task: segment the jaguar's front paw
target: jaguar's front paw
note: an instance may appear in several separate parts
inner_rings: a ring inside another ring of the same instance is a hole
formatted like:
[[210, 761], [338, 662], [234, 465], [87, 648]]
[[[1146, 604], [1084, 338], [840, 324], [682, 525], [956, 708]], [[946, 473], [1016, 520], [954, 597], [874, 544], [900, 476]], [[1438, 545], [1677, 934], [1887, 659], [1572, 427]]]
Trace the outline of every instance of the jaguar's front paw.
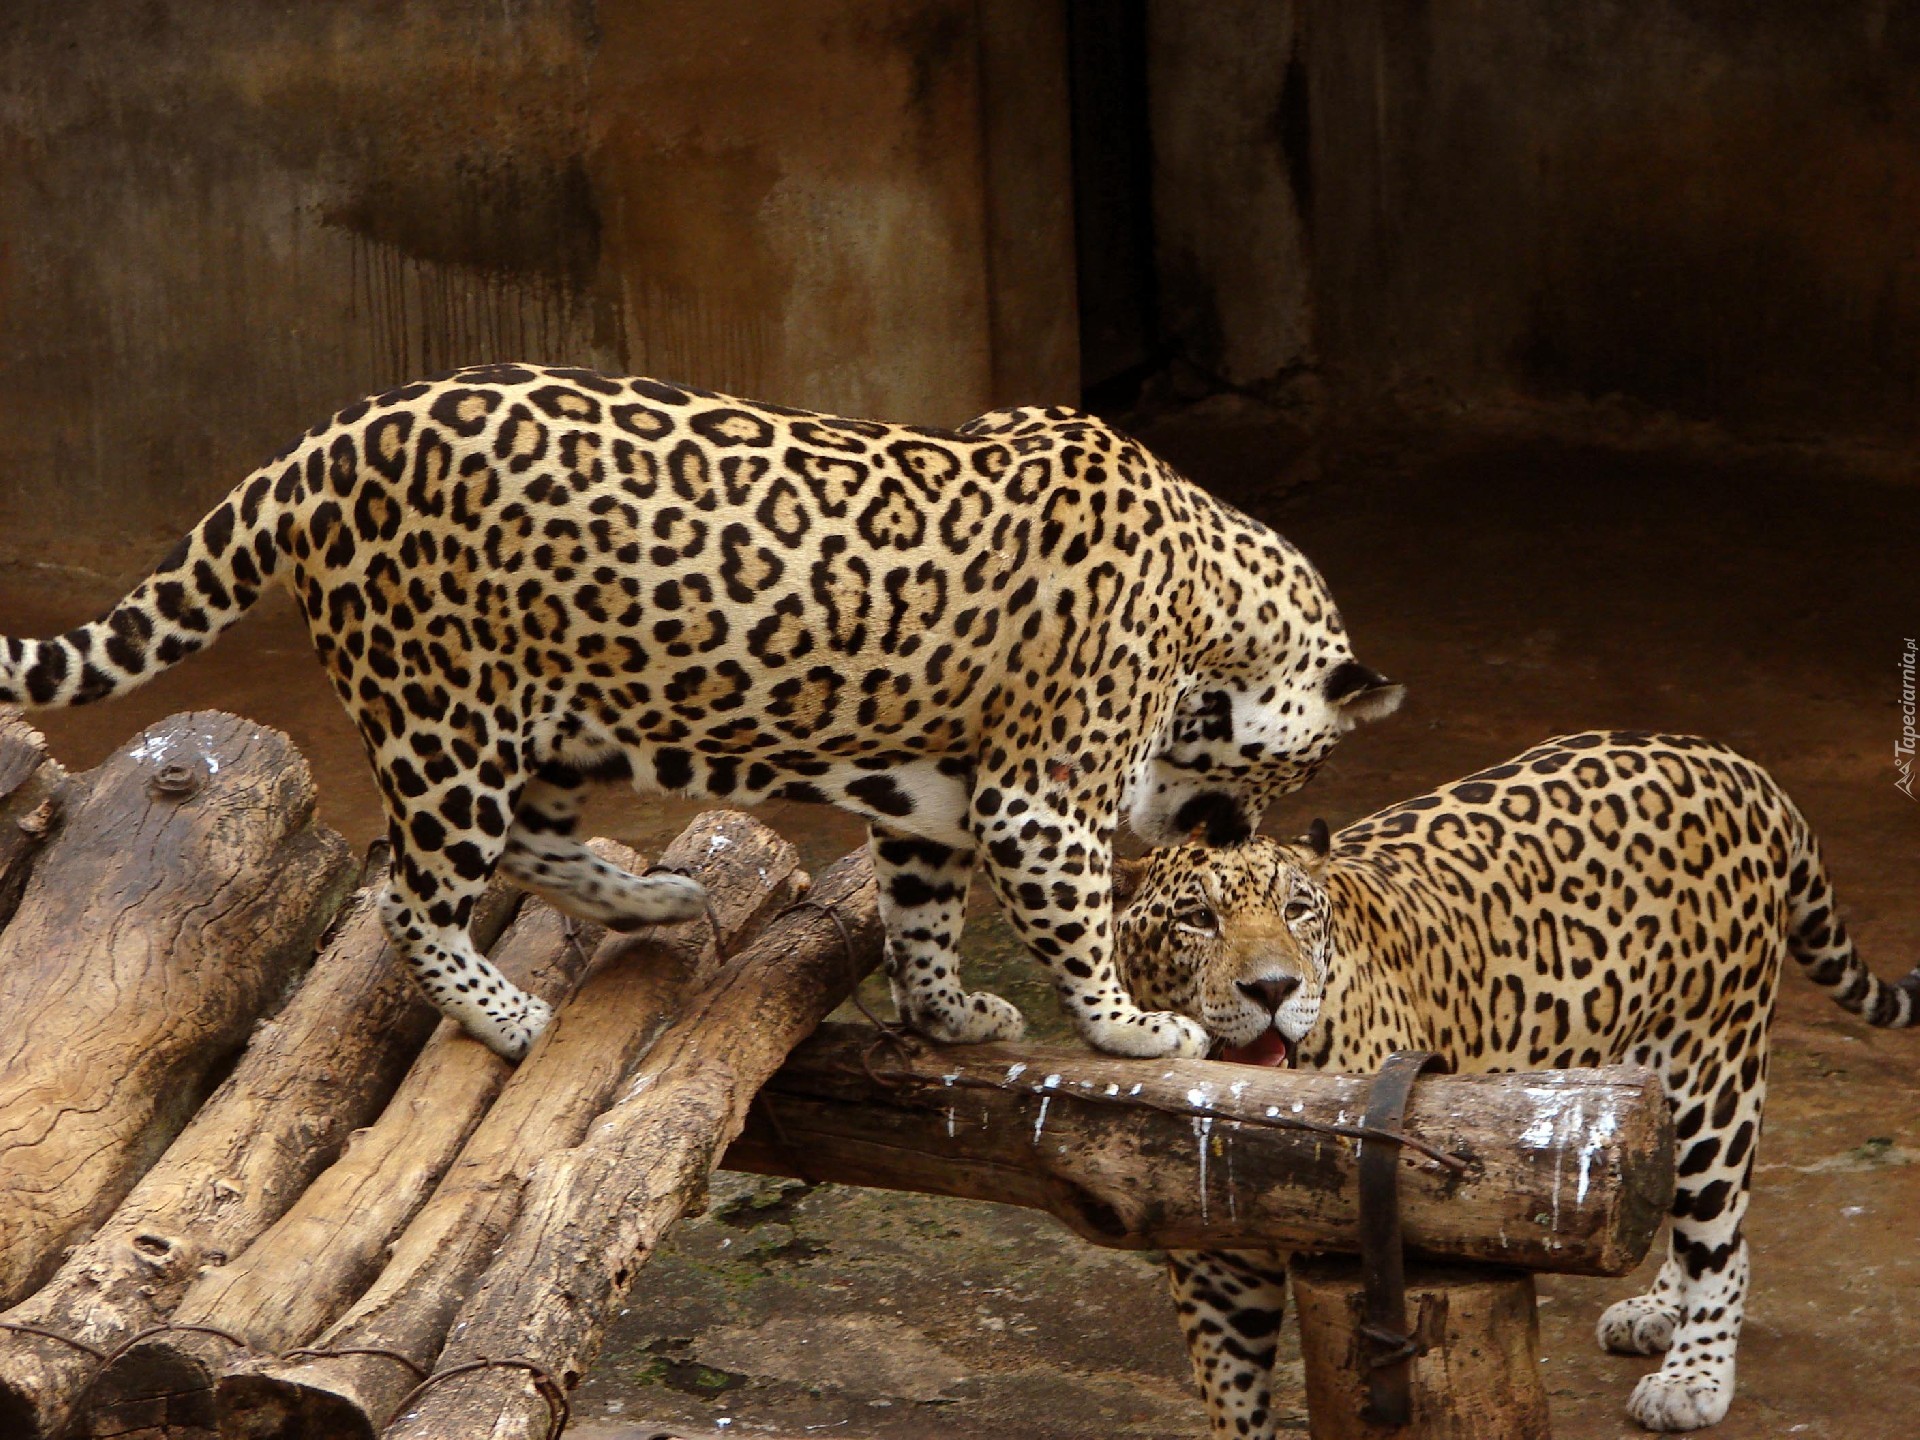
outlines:
[[963, 993], [958, 1007], [932, 1006], [921, 1009], [908, 1008], [902, 1013], [910, 1027], [928, 1038], [946, 1043], [978, 1043], [1019, 1040], [1024, 1035], [1024, 1018], [1015, 1006], [997, 995], [982, 991]]
[[1190, 1018], [1171, 1012], [1136, 1011], [1118, 1018], [1094, 1020], [1083, 1026], [1083, 1036], [1092, 1047], [1105, 1053], [1133, 1058], [1204, 1058], [1210, 1047], [1210, 1039], [1203, 1027]]
[[1669, 1349], [1680, 1315], [1678, 1307], [1651, 1294], [1644, 1294], [1620, 1301], [1608, 1307], [1596, 1326], [1596, 1340], [1602, 1348], [1613, 1353], [1648, 1355], [1662, 1353]]

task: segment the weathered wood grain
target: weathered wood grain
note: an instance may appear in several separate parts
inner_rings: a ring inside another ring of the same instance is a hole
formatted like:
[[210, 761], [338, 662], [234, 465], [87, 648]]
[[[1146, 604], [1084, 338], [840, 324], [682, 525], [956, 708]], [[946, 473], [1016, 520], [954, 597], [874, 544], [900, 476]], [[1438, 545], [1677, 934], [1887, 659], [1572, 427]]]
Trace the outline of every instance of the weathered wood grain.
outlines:
[[183, 1125], [255, 1023], [306, 964], [350, 874], [345, 842], [312, 821], [313, 790], [306, 765], [285, 737], [219, 713], [175, 715], [142, 733], [93, 772], [68, 779], [59, 799], [64, 814], [0, 939], [0, 1014], [25, 1020], [0, 1028], [0, 1300], [16, 1301], [50, 1275], [62, 1250], [100, 1222]]
[[[221, 1137], [260, 1135], [252, 1124], [220, 1129], [222, 1118], [276, 1101], [276, 1092], [238, 1101], [245, 1064], [203, 1108], [208, 1087], [304, 966], [354, 875], [346, 843], [313, 820], [313, 789], [306, 764], [285, 737], [229, 715], [201, 711], [155, 724], [90, 774], [69, 780], [61, 821], [0, 940], [0, 1014], [33, 1019], [0, 1031], [0, 1292], [12, 1298], [41, 1286], [0, 1321], [46, 1328], [102, 1350], [161, 1314], [205, 1257], [232, 1243], [232, 1217], [252, 1213], [283, 1166], [278, 1153], [252, 1154]], [[0, 1330], [0, 1434], [23, 1439], [59, 1429], [81, 1380], [98, 1364], [84, 1349], [13, 1330]], [[288, 1150], [327, 1144], [300, 1123], [280, 1127]], [[288, 1063], [301, 1072], [315, 1065], [310, 1053]]]
[[862, 851], [838, 863], [819, 880], [808, 906], [794, 909], [696, 995], [651, 1049], [619, 1102], [595, 1122], [581, 1144], [544, 1157], [533, 1173], [517, 1220], [460, 1316], [436, 1371], [446, 1377], [416, 1396], [385, 1433], [394, 1440], [543, 1438], [549, 1434], [549, 1407], [527, 1369], [466, 1366], [507, 1357], [533, 1363], [567, 1390], [577, 1385], [597, 1350], [606, 1321], [661, 1238], [690, 1206], [696, 1206], [728, 1140], [738, 1133], [754, 1094], [788, 1054], [879, 960], [882, 938], [871, 867]]
[[1368, 1361], [1374, 1349], [1362, 1338], [1363, 1300], [1359, 1263], [1343, 1257], [1300, 1257], [1289, 1270], [1298, 1315], [1312, 1440], [1551, 1440], [1550, 1413], [1542, 1373], [1535, 1287], [1531, 1273], [1480, 1266], [1410, 1266], [1405, 1277], [1408, 1325], [1420, 1350], [1407, 1366], [1412, 1419], [1404, 1428], [1371, 1421], [1366, 1412]]
[[[541, 1156], [575, 1143], [612, 1096], [711, 948], [711, 929], [704, 920], [654, 931], [646, 940], [620, 939], [604, 943], [586, 980], [506, 1084], [437, 1190], [404, 1231], [377, 1282], [312, 1344], [319, 1350], [379, 1349], [402, 1356], [342, 1354], [228, 1371], [216, 1385], [216, 1408], [223, 1435], [376, 1435], [417, 1380], [439, 1353], [453, 1317], [519, 1211], [524, 1180]], [[791, 847], [757, 822], [738, 813], [712, 812], [697, 819], [668, 849], [661, 861], [704, 882], [726, 949], [757, 932], [806, 883]]]
[[59, 796], [67, 771], [47, 753], [45, 738], [14, 709], [0, 707], [0, 926], [13, 915], [36, 856], [59, 820]]

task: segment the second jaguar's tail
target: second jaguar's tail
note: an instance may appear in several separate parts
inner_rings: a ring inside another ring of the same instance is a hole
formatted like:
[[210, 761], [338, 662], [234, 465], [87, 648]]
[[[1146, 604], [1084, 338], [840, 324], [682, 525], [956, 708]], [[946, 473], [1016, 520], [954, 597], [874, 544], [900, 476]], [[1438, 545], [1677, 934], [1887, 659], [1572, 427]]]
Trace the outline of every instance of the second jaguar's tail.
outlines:
[[1828, 992], [1836, 1002], [1876, 1027], [1905, 1028], [1920, 1023], [1920, 966], [1893, 983], [1880, 979], [1863, 963], [1839, 914], [1817, 841], [1809, 833], [1789, 879], [1790, 947], [1809, 979]]

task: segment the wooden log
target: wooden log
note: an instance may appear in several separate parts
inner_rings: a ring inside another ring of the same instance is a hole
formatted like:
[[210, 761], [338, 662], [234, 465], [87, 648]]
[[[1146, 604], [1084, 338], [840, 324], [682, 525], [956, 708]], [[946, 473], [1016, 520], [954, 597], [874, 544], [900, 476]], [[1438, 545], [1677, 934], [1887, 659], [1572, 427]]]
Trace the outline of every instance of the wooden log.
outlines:
[[14, 914], [34, 860], [57, 821], [66, 770], [48, 754], [44, 736], [24, 720], [18, 711], [0, 706], [0, 926]]
[[[313, 1349], [344, 1353], [229, 1371], [216, 1385], [215, 1405], [223, 1435], [375, 1435], [438, 1355], [455, 1312], [484, 1268], [519, 1207], [523, 1181], [541, 1155], [575, 1143], [613, 1094], [712, 947], [712, 931], [705, 920], [659, 929], [640, 942], [626, 937], [603, 944], [594, 969], [504, 1087], [440, 1187], [407, 1227], [378, 1281], [313, 1343]], [[701, 816], [667, 849], [662, 862], [695, 875], [706, 887], [724, 947], [729, 951], [792, 902], [806, 883], [792, 848], [756, 821], [738, 813], [714, 812]]]
[[[840, 861], [821, 878], [805, 905], [788, 912], [758, 942], [699, 991], [647, 1054], [620, 1101], [596, 1121], [581, 1144], [542, 1158], [528, 1185], [519, 1216], [460, 1316], [431, 1382], [385, 1433], [394, 1440], [546, 1439], [556, 1421], [542, 1382], [572, 1390], [595, 1355], [605, 1322], [671, 1226], [704, 1196], [706, 1181], [762, 1083], [879, 960], [882, 937], [872, 870], [863, 850]], [[319, 1436], [375, 1433], [320, 1430]]]
[[[419, 1050], [398, 1086], [361, 1087], [353, 1105], [326, 1126], [331, 1135], [370, 1118], [381, 1087], [392, 1092], [372, 1126], [348, 1133], [345, 1149], [232, 1263], [214, 1265], [193, 1281], [168, 1319], [169, 1328], [128, 1345], [97, 1379], [86, 1401], [86, 1433], [137, 1440], [184, 1440], [212, 1435], [212, 1386], [219, 1372], [253, 1354], [284, 1351], [316, 1334], [373, 1281], [391, 1241], [430, 1193], [512, 1068], [433, 1009], [410, 981], [388, 945], [371, 901], [375, 885], [308, 982], [330, 969], [372, 990], [370, 996], [335, 995], [360, 1022], [345, 1036], [335, 1035], [335, 1055], [309, 1057], [336, 1073], [388, 1074]], [[544, 998], [556, 1001], [570, 991], [602, 933], [598, 927], [574, 925], [541, 903], [520, 904], [523, 892], [496, 880], [476, 908], [470, 932], [507, 975]], [[640, 863], [624, 848], [595, 842], [614, 863]]]
[[[1090, 1242], [1124, 1248], [1353, 1250], [1357, 1244], [1355, 1141], [1340, 1135], [1257, 1122], [1355, 1126], [1364, 1114], [1368, 1078], [1184, 1060], [1141, 1063], [1052, 1046], [876, 1047], [872, 1029], [826, 1025], [774, 1076], [725, 1162], [733, 1168], [831, 1181], [999, 1201], [1048, 1210]], [[1410, 1150], [1402, 1174], [1402, 1216], [1409, 1248], [1426, 1257], [1475, 1259], [1575, 1274], [1619, 1275], [1636, 1266], [1656, 1234], [1672, 1194], [1671, 1125], [1657, 1077], [1642, 1069], [1613, 1067], [1525, 1074], [1424, 1077], [1415, 1085], [1405, 1131], [1467, 1163], [1459, 1173]]]
[[[30, 1332], [0, 1332], [0, 1435], [58, 1434], [118, 1348], [163, 1319], [199, 1270], [241, 1250], [273, 1220], [392, 1093], [404, 1068], [438, 1017], [397, 964], [377, 917], [374, 879], [350, 909], [296, 994], [277, 1018], [258, 1027], [240, 1063], [101, 1229], [66, 1262], [47, 1285], [0, 1320], [71, 1338], [67, 1343]], [[488, 890], [474, 917], [474, 932], [483, 945], [497, 935], [518, 904], [519, 893], [501, 884]]]
[[1311, 1440], [1551, 1440], [1549, 1406], [1542, 1379], [1535, 1290], [1532, 1273], [1481, 1266], [1409, 1265], [1406, 1276], [1407, 1318], [1419, 1351], [1409, 1364], [1410, 1423], [1404, 1427], [1381, 1426], [1365, 1417], [1369, 1346], [1359, 1333], [1364, 1312], [1359, 1263], [1343, 1257], [1297, 1257], [1290, 1268], [1304, 1363]]
[[285, 737], [226, 714], [203, 712], [173, 716], [146, 730], [94, 771], [68, 780], [60, 795], [62, 817], [0, 938], [0, 1013], [14, 1020], [0, 1032], [0, 1301], [9, 1305], [47, 1280], [67, 1248], [104, 1219], [181, 1129], [262, 1013], [281, 1000], [352, 881], [352, 859], [345, 842], [313, 819], [313, 790], [307, 765]]

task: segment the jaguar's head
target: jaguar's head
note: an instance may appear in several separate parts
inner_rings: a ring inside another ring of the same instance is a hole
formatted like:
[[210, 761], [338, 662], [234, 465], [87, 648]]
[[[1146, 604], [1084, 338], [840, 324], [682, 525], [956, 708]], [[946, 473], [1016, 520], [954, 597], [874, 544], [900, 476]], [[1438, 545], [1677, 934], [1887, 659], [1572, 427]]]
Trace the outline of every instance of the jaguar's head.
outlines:
[[1169, 845], [1199, 836], [1210, 845], [1236, 845], [1252, 834], [1271, 801], [1306, 784], [1341, 737], [1362, 722], [1386, 717], [1399, 708], [1405, 689], [1347, 655], [1256, 683], [1196, 683], [1180, 699], [1166, 725], [1163, 743], [1138, 776], [1128, 799], [1129, 828], [1151, 845]]
[[1319, 1016], [1332, 951], [1330, 901], [1321, 879], [1329, 843], [1325, 826], [1317, 821], [1310, 837], [1291, 845], [1260, 837], [1226, 850], [1176, 845], [1116, 866], [1116, 960], [1121, 981], [1143, 1008], [1175, 1011], [1198, 1021], [1215, 1041], [1215, 1057], [1257, 1064], [1286, 1065]]

